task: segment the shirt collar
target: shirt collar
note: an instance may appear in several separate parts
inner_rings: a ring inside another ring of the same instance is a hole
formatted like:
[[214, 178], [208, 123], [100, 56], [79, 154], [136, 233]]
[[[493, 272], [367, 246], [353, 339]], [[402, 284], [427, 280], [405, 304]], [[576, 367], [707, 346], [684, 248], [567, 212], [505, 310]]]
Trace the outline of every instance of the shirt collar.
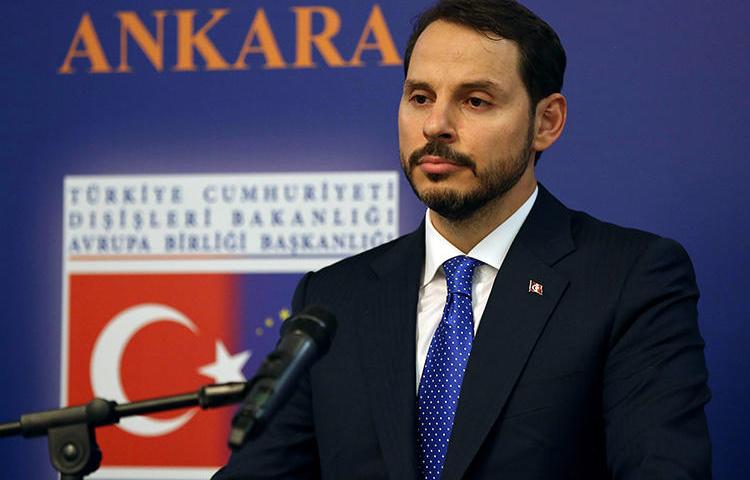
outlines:
[[[499, 270], [512, 243], [534, 204], [538, 193], [538, 187], [536, 187], [528, 199], [507, 219], [484, 238], [469, 252], [468, 256], [474, 258], [495, 269]], [[424, 270], [421, 287], [423, 287], [431, 281], [444, 262], [458, 255], [465, 255], [461, 251], [442, 236], [434, 227], [430, 217], [431, 212], [428, 208], [426, 215], [425, 224], [425, 257]]]

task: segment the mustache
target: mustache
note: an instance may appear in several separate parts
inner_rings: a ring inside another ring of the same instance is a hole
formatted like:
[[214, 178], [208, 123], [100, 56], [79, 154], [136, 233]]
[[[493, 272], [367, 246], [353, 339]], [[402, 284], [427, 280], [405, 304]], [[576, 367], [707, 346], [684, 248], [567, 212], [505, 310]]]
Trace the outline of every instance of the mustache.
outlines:
[[415, 168], [419, 163], [422, 157], [429, 155], [432, 156], [438, 156], [456, 165], [469, 168], [476, 174], [476, 163], [471, 157], [465, 154], [458, 152], [445, 143], [434, 141], [430, 141], [424, 146], [411, 153], [408, 160], [409, 170]]

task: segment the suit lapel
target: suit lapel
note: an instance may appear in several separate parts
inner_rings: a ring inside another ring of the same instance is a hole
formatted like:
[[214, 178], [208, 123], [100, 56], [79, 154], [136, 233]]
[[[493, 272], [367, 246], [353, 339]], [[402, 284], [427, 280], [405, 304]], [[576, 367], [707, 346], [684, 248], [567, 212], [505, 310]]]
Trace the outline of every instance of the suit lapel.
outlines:
[[424, 226], [398, 242], [371, 265], [377, 277], [371, 291], [378, 294], [368, 302], [367, 317], [359, 334], [361, 359], [369, 395], [376, 430], [386, 465], [392, 479], [413, 479], [416, 475], [416, 457], [415, 444], [416, 432], [415, 415], [416, 376], [415, 369], [416, 347], [416, 311], [420, 278], [424, 256]]
[[[551, 314], [567, 287], [568, 281], [550, 267], [573, 250], [568, 211], [541, 186], [536, 203], [510, 249], [496, 278], [474, 342], [462, 385], [462, 390], [442, 477], [446, 480], [458, 479], [462, 477], [492, 427], [499, 417], [529, 357]], [[542, 295], [530, 291], [530, 281], [543, 285]]]

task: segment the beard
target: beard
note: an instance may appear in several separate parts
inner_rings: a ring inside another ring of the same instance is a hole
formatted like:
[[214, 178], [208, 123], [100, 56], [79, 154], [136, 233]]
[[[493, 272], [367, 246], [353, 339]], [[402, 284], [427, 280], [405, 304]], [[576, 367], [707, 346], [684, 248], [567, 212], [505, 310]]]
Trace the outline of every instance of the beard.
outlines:
[[[407, 161], [401, 151], [401, 164], [405, 175], [417, 197], [429, 208], [448, 220], [455, 221], [467, 220], [492, 201], [501, 197], [516, 185], [526, 170], [531, 153], [531, 146], [533, 139], [533, 122], [528, 130], [524, 145], [517, 153], [490, 164], [482, 171], [477, 170], [476, 162], [468, 155], [455, 151], [447, 144], [437, 141], [430, 141], [423, 147], [412, 152]], [[432, 185], [420, 192], [416, 187], [413, 178], [413, 171], [419, 164], [420, 159], [426, 155], [439, 156], [459, 166], [470, 168], [478, 183], [472, 190], [463, 192], [440, 186], [440, 182], [449, 176], [441, 174], [425, 174]]]

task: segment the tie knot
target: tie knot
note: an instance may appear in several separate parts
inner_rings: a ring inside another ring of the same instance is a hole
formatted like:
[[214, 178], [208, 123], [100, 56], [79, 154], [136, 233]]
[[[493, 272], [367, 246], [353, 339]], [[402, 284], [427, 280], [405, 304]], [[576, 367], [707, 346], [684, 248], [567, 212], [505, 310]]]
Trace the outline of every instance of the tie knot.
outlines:
[[448, 293], [458, 293], [471, 296], [473, 275], [475, 267], [480, 263], [478, 260], [465, 256], [456, 256], [443, 263], [443, 267], [446, 277], [447, 287]]

